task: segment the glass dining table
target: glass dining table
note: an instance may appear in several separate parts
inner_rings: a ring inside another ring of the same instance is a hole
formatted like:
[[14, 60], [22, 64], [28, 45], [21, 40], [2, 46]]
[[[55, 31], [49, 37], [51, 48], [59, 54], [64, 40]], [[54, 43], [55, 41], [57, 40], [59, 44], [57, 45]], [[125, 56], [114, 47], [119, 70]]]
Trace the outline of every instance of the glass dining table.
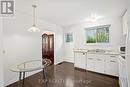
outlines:
[[25, 76], [26, 72], [30, 72], [38, 70], [43, 70], [43, 76], [46, 82], [45, 83], [45, 87], [47, 87], [47, 79], [46, 81], [47, 78], [45, 70], [45, 68], [51, 64], [51, 61], [48, 59], [44, 59], [40, 60], [31, 60], [20, 63], [15, 64], [10, 67], [10, 69], [11, 71], [19, 73], [19, 79], [18, 83], [19, 81], [18, 87], [22, 87], [24, 84]]

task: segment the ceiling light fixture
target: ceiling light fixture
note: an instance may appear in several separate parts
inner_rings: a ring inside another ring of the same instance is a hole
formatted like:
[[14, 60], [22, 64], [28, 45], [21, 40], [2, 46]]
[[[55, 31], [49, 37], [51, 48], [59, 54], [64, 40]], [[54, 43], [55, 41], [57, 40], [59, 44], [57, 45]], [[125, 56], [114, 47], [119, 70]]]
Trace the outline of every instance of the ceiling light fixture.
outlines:
[[91, 22], [95, 22], [99, 19], [95, 16], [92, 16], [91, 18]]
[[86, 21], [91, 22], [95, 22], [102, 18], [102, 16], [98, 16], [93, 14], [94, 15], [91, 15], [88, 19], [87, 17]]
[[36, 5], [32, 5], [33, 9], [33, 23], [32, 27], [27, 30], [30, 32], [40, 32], [40, 29], [37, 27], [35, 21], [36, 23], [36, 17], [35, 19], [36, 15], [35, 12], [36, 14], [35, 10], [36, 12], [36, 8], [37, 6]]

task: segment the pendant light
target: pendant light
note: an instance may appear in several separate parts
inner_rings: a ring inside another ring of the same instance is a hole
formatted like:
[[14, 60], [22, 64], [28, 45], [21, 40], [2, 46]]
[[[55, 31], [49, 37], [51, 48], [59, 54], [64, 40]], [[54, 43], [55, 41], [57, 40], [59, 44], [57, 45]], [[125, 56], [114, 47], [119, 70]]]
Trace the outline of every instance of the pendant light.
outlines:
[[37, 5], [36, 7], [36, 5], [32, 5], [33, 9], [33, 23], [32, 27], [27, 30], [30, 32], [40, 32], [40, 29], [37, 27], [35, 21], [36, 23], [36, 17], [35, 19], [36, 14], [35, 13]]

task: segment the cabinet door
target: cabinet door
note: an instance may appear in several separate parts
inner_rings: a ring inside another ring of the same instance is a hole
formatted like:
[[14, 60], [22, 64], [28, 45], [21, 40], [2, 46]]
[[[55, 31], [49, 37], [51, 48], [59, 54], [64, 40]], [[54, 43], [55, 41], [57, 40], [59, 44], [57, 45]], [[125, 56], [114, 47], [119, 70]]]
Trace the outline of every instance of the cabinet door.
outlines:
[[121, 61], [120, 62], [120, 58], [118, 61], [119, 65], [119, 81], [121, 86], [121, 83], [123, 75], [123, 65]]
[[121, 87], [128, 87], [127, 77], [126, 66], [126, 62], [121, 58], [120, 57], [118, 61], [119, 63], [119, 82]]
[[87, 57], [87, 70], [94, 71], [95, 64], [94, 63], [94, 58], [90, 57]]
[[104, 73], [104, 61], [105, 57], [103, 56], [97, 56], [97, 58], [95, 60], [95, 72]]
[[96, 56], [95, 61], [95, 72], [104, 73], [104, 67], [105, 55], [101, 54], [95, 54], [95, 58]]
[[91, 71], [95, 71], [95, 58], [96, 58], [95, 54], [89, 54], [88, 52], [87, 57], [87, 70]]
[[79, 68], [86, 69], [86, 53], [75, 52], [75, 61], [74, 66]]
[[118, 56], [114, 55], [108, 55], [106, 59], [106, 62], [105, 73], [110, 75], [117, 76], [118, 76], [118, 60], [117, 62]]

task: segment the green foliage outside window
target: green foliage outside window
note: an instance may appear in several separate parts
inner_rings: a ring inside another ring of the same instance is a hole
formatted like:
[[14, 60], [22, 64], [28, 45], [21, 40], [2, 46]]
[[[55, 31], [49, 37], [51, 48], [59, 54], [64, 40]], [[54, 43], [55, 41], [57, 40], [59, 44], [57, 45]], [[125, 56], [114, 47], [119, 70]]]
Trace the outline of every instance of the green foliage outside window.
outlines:
[[96, 43], [96, 37], [93, 38], [93, 37], [88, 36], [86, 42], [89, 43]]
[[104, 32], [101, 32], [97, 33], [97, 42], [108, 42], [108, 35]]
[[108, 43], [109, 41], [109, 27], [111, 26], [98, 26], [100, 27], [95, 27], [88, 29], [86, 29], [86, 35], [87, 39], [86, 37], [86, 43]]

